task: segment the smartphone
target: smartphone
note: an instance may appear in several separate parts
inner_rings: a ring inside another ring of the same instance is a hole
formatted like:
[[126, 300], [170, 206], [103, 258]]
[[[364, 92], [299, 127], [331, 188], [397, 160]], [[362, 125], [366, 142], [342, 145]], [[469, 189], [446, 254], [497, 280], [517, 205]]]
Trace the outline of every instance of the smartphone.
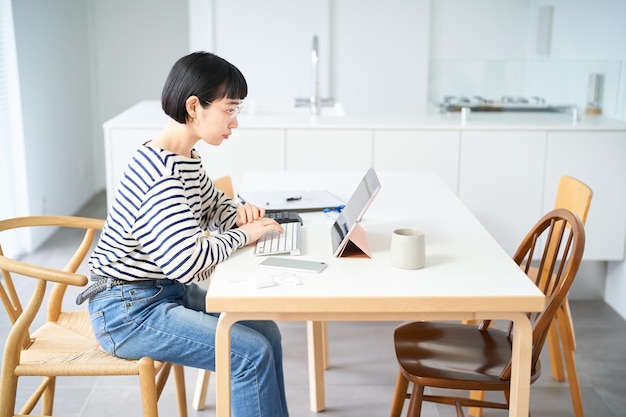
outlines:
[[327, 265], [325, 262], [301, 260], [297, 259], [274, 257], [266, 257], [259, 265], [260, 267], [265, 268], [279, 269], [300, 272], [319, 273], [325, 269]]

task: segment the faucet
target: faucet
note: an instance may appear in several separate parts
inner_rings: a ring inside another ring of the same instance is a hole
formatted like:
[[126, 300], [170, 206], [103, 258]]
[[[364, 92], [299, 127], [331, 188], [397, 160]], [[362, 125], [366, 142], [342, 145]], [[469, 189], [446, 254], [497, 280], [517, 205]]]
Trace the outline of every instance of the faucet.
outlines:
[[321, 107], [329, 107], [334, 105], [334, 98], [320, 98], [319, 89], [319, 48], [317, 35], [314, 35], [311, 54], [311, 81], [310, 96], [307, 98], [296, 98], [295, 107], [309, 107], [311, 115], [319, 115]]

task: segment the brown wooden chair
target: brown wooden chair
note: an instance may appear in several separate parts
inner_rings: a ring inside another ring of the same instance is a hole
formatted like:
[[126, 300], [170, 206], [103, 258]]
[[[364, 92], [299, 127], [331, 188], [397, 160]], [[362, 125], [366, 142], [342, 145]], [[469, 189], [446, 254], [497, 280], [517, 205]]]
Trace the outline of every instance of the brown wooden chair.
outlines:
[[[419, 416], [423, 400], [453, 405], [507, 409], [509, 405], [512, 339], [511, 326], [506, 330], [490, 325], [490, 321], [482, 321], [479, 326], [449, 322], [413, 322], [401, 325], [395, 330], [394, 343], [400, 369], [397, 380], [391, 413], [392, 417], [400, 416], [405, 398], [410, 398], [408, 416]], [[512, 259], [529, 275], [534, 258], [538, 265], [539, 276], [528, 275], [546, 295], [546, 306], [542, 312], [529, 315], [533, 330], [531, 373], [531, 383], [537, 380], [541, 372], [539, 357], [554, 317], [565, 299], [577, 272], [583, 255], [585, 239], [584, 227], [579, 217], [565, 209], [556, 209], [545, 215], [532, 229], [523, 240]], [[470, 398], [464, 395], [465, 390], [503, 391], [505, 402], [488, 401]], [[453, 390], [464, 390], [458, 394], [424, 395], [424, 387], [443, 388]], [[414, 384], [411, 393], [407, 394], [409, 383]]]
[[[582, 396], [579, 384], [574, 355], [576, 347], [574, 328], [569, 305], [567, 296], [559, 309], [551, 326], [547, 341], [553, 378], [558, 381], [565, 381], [563, 362], [567, 373], [567, 378], [575, 417], [584, 417], [584, 410]], [[591, 188], [579, 180], [570, 176], [562, 176], [559, 182], [554, 208], [565, 208], [577, 215], [585, 225], [593, 194]], [[470, 408], [469, 415], [478, 417], [482, 415], [481, 409]], [[484, 398], [481, 392], [472, 392], [472, 398]], [[533, 267], [529, 273], [534, 277], [538, 271]]]
[[[73, 230], [78, 234], [76, 249], [70, 260], [53, 259], [61, 265], [67, 261], [65, 267], [34, 265], [6, 257], [0, 245], [0, 269], [2, 276], [0, 283], [0, 296], [12, 326], [9, 332], [3, 354], [0, 381], [0, 417], [30, 415], [38, 404], [42, 404], [40, 415], [52, 416], [57, 377], [134, 375], [139, 377], [143, 416], [158, 417], [157, 401], [164, 387], [172, 365], [156, 361], [146, 357], [136, 360], [128, 360], [115, 357], [101, 349], [94, 335], [86, 308], [74, 311], [62, 311], [64, 295], [68, 285], [85, 286], [89, 281], [86, 276], [77, 272], [91, 248], [94, 238], [104, 225], [104, 220], [67, 216], [36, 216], [9, 219], [0, 221], [0, 238], [4, 238], [11, 229], [54, 227], [64, 231]], [[26, 376], [42, 376], [42, 382], [16, 413], [16, 397], [19, 378]], [[183, 366], [174, 365], [178, 403], [178, 412], [181, 417], [187, 417]], [[40, 311], [47, 314], [46, 322], [35, 330], [33, 324]], [[48, 282], [52, 283], [52, 290], [46, 300], [45, 294]], [[34, 279], [33, 285], [27, 285], [29, 279]], [[33, 286], [33, 290], [28, 292], [23, 289]]]
[[[567, 295], [557, 313], [550, 330], [547, 341], [553, 378], [558, 381], [565, 381], [563, 362], [565, 366], [575, 417], [584, 417], [584, 412], [582, 396], [580, 389], [574, 355], [576, 344], [573, 322]], [[554, 208], [565, 208], [571, 211], [579, 217], [584, 225], [585, 224], [593, 195], [591, 188], [579, 180], [569, 176], [564, 176], [560, 179]]]

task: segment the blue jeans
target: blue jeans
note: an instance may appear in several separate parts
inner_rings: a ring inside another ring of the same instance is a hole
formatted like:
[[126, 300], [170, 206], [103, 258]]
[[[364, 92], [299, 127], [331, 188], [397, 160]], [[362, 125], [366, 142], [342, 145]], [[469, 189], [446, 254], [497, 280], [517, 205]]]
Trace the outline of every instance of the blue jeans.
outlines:
[[[184, 285], [175, 281], [165, 279], [148, 282], [132, 283], [111, 287], [92, 296], [89, 301], [89, 314], [96, 337], [102, 347], [115, 356], [132, 359], [148, 356], [156, 360], [197, 368], [215, 371], [215, 335], [218, 315], [205, 312], [205, 299], [206, 291], [194, 284]], [[231, 327], [232, 411], [235, 417], [288, 417], [283, 378], [281, 337], [277, 324], [272, 321], [241, 321]]]

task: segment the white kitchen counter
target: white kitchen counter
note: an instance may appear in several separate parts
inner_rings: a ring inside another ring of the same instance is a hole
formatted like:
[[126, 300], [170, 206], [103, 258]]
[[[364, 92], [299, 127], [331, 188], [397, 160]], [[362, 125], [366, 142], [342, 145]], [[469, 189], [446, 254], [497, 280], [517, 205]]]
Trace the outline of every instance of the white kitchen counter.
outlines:
[[[305, 107], [282, 113], [273, 112], [249, 114], [244, 104], [244, 110], [238, 118], [240, 129], [408, 129], [431, 130], [543, 130], [573, 131], [606, 130], [626, 130], [626, 122], [608, 118], [603, 116], [590, 116], [582, 115], [574, 124], [572, 114], [566, 113], [471, 113], [466, 122], [462, 124], [460, 113], [441, 114], [435, 106], [419, 114], [399, 116], [391, 115], [325, 115], [322, 108], [322, 115], [312, 118]], [[103, 127], [114, 128], [118, 127], [135, 128], [151, 128], [163, 126], [166, 120], [158, 100], [146, 100], [139, 103], [106, 122]]]

